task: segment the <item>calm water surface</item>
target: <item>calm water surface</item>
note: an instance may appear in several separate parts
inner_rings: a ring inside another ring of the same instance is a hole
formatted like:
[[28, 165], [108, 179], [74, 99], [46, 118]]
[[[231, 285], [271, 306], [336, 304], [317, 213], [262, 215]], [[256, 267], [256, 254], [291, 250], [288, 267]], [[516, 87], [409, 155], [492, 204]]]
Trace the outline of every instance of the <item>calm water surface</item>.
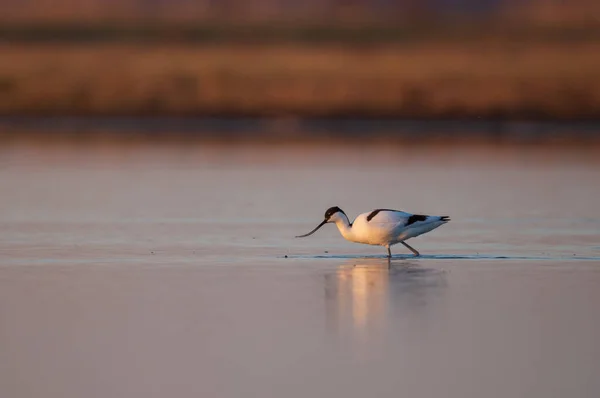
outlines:
[[[56, 143], [19, 140], [0, 144], [0, 396], [5, 397], [285, 397], [596, 397], [600, 396], [600, 214], [600, 162], [597, 149], [412, 146], [337, 147], [330, 145], [223, 146], [197, 143], [81, 142]], [[321, 222], [325, 209], [337, 204], [351, 216], [379, 207], [452, 216], [452, 222], [410, 243], [424, 255], [416, 260], [401, 246], [392, 247], [395, 258], [388, 264], [383, 248], [346, 243], [331, 224], [307, 239], [293, 239]]]

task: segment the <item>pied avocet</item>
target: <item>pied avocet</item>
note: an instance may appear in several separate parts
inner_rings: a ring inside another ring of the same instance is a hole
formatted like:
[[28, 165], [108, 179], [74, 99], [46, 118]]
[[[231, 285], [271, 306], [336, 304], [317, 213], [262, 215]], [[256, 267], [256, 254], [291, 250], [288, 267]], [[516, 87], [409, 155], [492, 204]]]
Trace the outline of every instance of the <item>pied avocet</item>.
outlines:
[[309, 236], [327, 223], [335, 223], [341, 234], [346, 240], [358, 243], [383, 246], [387, 248], [388, 257], [391, 257], [390, 245], [401, 243], [413, 252], [416, 256], [420, 256], [419, 252], [405, 242], [406, 240], [428, 232], [450, 221], [449, 216], [435, 216], [412, 214], [397, 210], [383, 209], [377, 209], [370, 212], [361, 214], [351, 223], [343, 210], [336, 206], [328, 209], [325, 213], [324, 219], [315, 229], [308, 233], [296, 237], [299, 238]]

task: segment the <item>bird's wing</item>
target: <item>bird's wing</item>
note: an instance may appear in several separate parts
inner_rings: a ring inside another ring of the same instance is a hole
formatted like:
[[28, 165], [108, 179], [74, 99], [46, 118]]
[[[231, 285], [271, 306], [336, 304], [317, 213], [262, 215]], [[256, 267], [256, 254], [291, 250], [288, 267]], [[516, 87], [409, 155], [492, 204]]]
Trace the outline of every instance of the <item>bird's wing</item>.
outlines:
[[389, 224], [402, 224], [404, 225], [408, 223], [411, 216], [413, 216], [412, 214], [401, 211], [388, 209], [376, 209], [366, 215], [366, 220], [368, 223]]

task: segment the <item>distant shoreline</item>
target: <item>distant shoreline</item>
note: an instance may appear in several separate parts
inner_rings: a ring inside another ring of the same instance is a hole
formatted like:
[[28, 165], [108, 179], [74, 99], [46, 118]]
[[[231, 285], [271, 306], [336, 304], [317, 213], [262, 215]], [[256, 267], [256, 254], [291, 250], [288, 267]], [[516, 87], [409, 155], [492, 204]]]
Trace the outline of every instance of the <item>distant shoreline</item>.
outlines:
[[0, 115], [81, 116], [265, 117], [286, 118], [324, 118], [331, 117], [441, 119], [540, 120], [599, 120], [600, 113], [600, 42], [548, 43], [483, 40], [457, 41], [365, 46], [315, 46], [295, 44], [243, 44], [211, 45], [104, 43], [56, 44], [23, 44], [6, 42], [0, 45], [0, 56], [3, 60], [0, 76]]
[[587, 143], [600, 144], [600, 120], [560, 122], [552, 121], [517, 121], [472, 119], [452, 120], [336, 118], [247, 118], [185, 117], [108, 117], [54, 116], [34, 117], [0, 116], [0, 139], [16, 139], [20, 137], [72, 138], [81, 137], [152, 137], [166, 140], [173, 139], [195, 139], [238, 142], [318, 141], [339, 140], [346, 142], [376, 143], [409, 141], [414, 142], [436, 142], [441, 141], [515, 143]]
[[57, 44], [62, 45], [122, 43], [146, 45], [169, 44], [189, 44], [194, 45], [217, 44], [221, 45], [250, 44], [264, 45], [299, 44], [322, 45], [375, 45], [435, 43], [465, 43], [486, 41], [523, 42], [543, 44], [597, 42], [600, 37], [600, 23], [581, 24], [565, 21], [561, 23], [543, 23], [525, 20], [516, 21], [500, 17], [488, 17], [478, 16], [466, 20], [438, 19], [434, 18], [399, 22], [395, 20], [369, 19], [351, 22], [324, 20], [269, 20], [260, 22], [221, 20], [176, 21], [162, 20], [145, 21], [141, 19], [80, 21], [76, 19], [51, 21], [28, 21], [0, 20], [0, 41], [16, 44]]

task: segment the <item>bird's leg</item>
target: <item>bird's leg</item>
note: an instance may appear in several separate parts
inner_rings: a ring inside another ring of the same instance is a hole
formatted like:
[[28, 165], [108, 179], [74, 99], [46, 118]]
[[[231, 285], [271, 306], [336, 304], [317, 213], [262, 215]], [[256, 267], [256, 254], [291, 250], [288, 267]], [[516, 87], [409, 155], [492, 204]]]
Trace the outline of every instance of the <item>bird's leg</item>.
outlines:
[[416, 256], [420, 256], [420, 253], [409, 245], [403, 241], [399, 242], [401, 243], [410, 250]]
[[386, 246], [388, 254], [388, 258], [391, 258], [392, 256], [390, 248], [390, 246]]

